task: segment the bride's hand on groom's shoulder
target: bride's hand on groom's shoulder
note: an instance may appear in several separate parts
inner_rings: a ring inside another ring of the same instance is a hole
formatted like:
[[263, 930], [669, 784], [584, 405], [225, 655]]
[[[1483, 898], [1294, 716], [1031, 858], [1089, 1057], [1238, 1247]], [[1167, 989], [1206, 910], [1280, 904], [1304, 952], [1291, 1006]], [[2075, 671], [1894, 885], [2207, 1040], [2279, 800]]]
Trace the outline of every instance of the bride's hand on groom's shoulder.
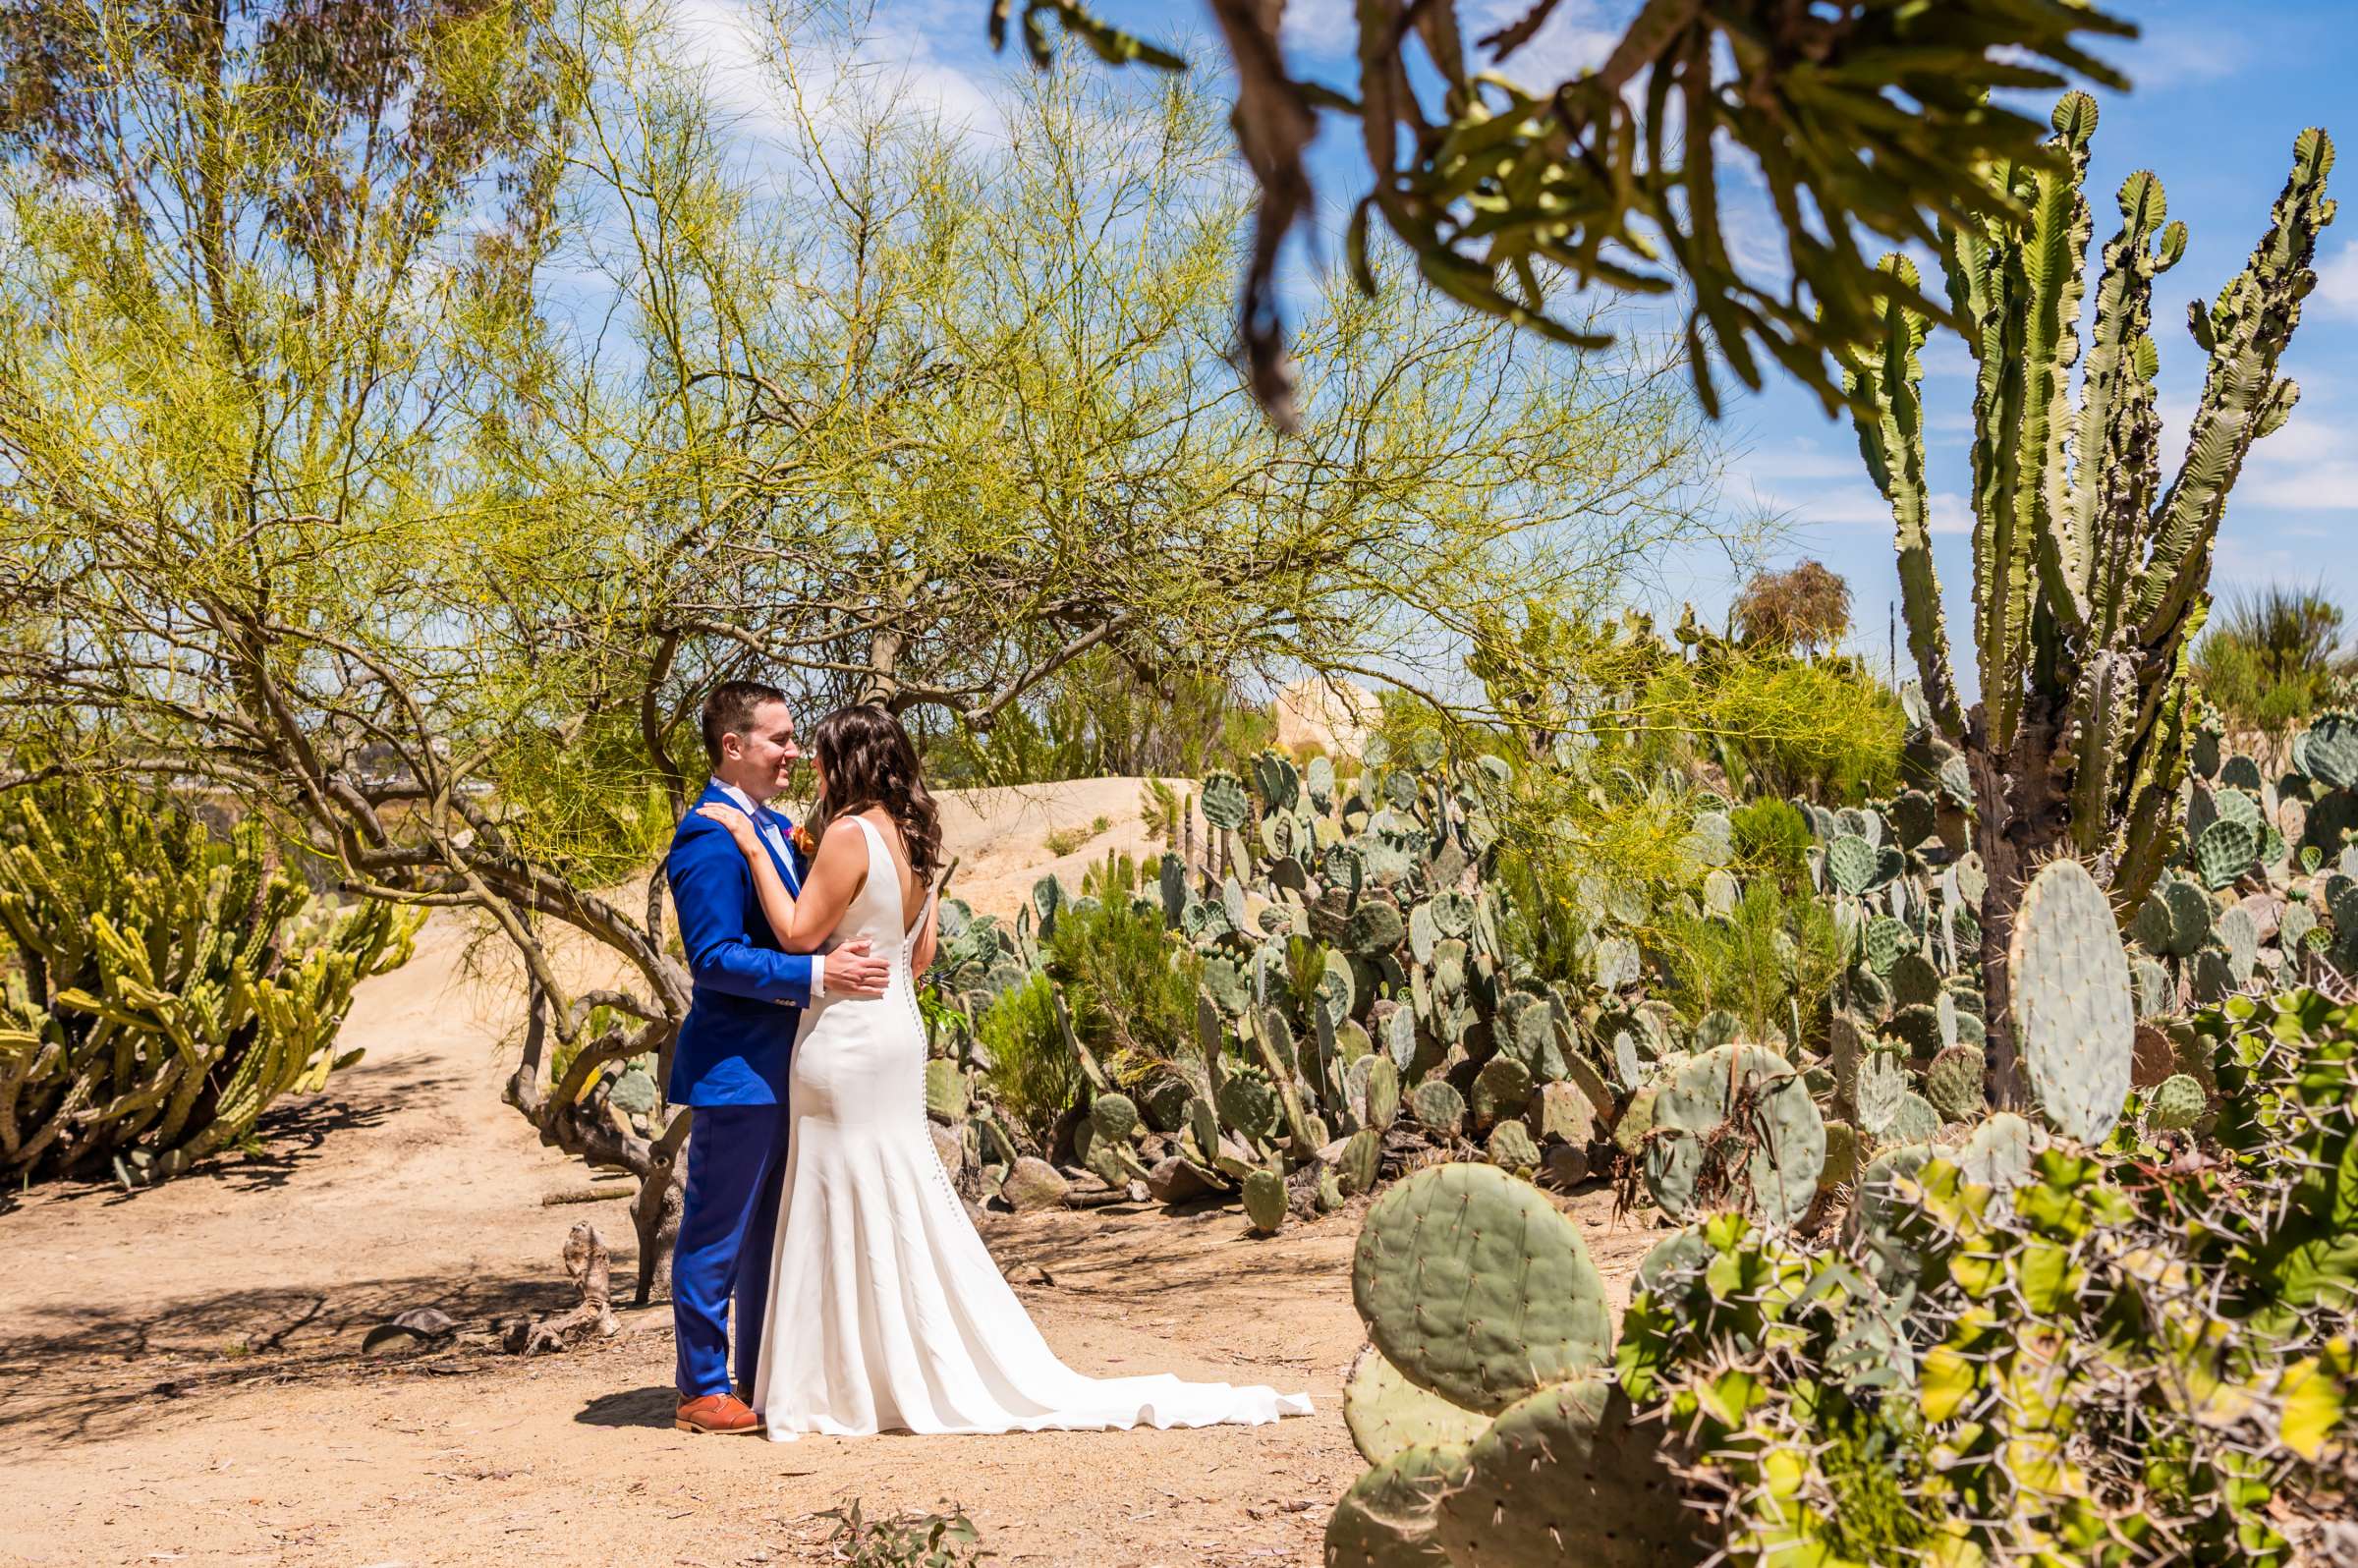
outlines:
[[758, 845], [753, 819], [735, 806], [715, 802], [701, 805], [696, 808], [696, 814], [721, 824], [741, 846]]

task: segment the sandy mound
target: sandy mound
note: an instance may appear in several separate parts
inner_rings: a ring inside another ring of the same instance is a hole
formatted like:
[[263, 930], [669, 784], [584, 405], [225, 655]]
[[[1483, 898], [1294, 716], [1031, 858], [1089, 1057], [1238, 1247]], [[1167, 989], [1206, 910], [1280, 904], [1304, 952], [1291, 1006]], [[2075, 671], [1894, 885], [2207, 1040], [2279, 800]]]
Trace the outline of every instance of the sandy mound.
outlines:
[[[1136, 777], [1106, 777], [1042, 784], [940, 792], [941, 817], [946, 853], [960, 861], [950, 891], [979, 911], [1011, 918], [1029, 897], [1036, 880], [1053, 871], [1070, 891], [1078, 892], [1085, 872], [1111, 853], [1127, 853], [1149, 869], [1157, 865], [1165, 846], [1150, 838], [1140, 811], [1148, 780]], [[1051, 854], [1046, 839], [1060, 832], [1087, 836], [1085, 842], [1061, 855]], [[1196, 779], [1166, 780], [1184, 801], [1196, 791]]]

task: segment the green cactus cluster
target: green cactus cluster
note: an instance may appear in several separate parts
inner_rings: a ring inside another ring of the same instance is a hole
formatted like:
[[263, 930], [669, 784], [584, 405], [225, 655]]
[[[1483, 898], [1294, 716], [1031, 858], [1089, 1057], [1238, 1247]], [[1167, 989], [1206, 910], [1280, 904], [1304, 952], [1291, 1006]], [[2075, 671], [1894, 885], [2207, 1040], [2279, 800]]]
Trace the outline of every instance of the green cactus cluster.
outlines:
[[[1642, 1260], [1616, 1331], [1578, 1227], [1539, 1191], [1486, 1165], [1426, 1168], [1391, 1188], [1369, 1212], [1354, 1261], [1354, 1296], [1371, 1340], [1347, 1385], [1345, 1419], [1371, 1469], [1339, 1502], [1326, 1533], [1327, 1563], [1499, 1568], [1564, 1561], [1786, 1563], [2294, 1563], [2277, 1499], [2331, 1496], [2358, 1450], [2358, 1011], [2307, 993], [2232, 999], [2192, 1026], [2207, 1079], [2173, 1073], [2146, 1094], [2146, 1125], [2205, 1145], [2207, 1157], [2160, 1162], [2080, 1100], [2061, 1113], [2108, 1136], [2101, 1148], [2001, 1111], [1939, 1143], [1886, 1147], [1859, 1175], [1845, 1225], [1803, 1234], [1723, 1205], [1661, 1237]], [[2063, 870], [2029, 902], [2044, 932], [2077, 897]], [[1712, 1059], [1740, 1084], [1745, 1062]]]
[[[1917, 753], [1973, 812], [1972, 837], [1997, 895], [1985, 910], [1984, 989], [1992, 997], [1991, 1085], [2009, 1106], [2022, 1090], [2004, 986], [2015, 892], [2047, 859], [2067, 855], [2104, 868], [2113, 904], [2135, 910], [2175, 860], [2210, 893], [2244, 883], [2291, 843], [2246, 785], [2224, 780], [2198, 790], [2191, 812], [2179, 810], [2200, 714], [2188, 675], [2190, 647], [2207, 615], [2213, 547], [2230, 491], [2253, 445], [2288, 420], [2300, 389], [2277, 369], [2317, 277], [2310, 264], [2335, 205], [2325, 194], [2334, 149], [2322, 129], [2301, 132], [2269, 226], [2240, 274], [2189, 311], [2188, 330], [2208, 362], [2181, 467], [2163, 483], [2153, 313], [2154, 282], [2184, 255], [2188, 237], [2150, 171], [2133, 172], [2117, 191], [2118, 219], [2089, 302], [2086, 263], [2096, 225], [2083, 190], [2099, 118], [2095, 99], [2072, 91], [2055, 106], [2047, 157], [1994, 170], [2011, 200], [1971, 221], [1943, 225], [1937, 249], [1950, 304], [1978, 368], [1972, 440], [1973, 637], [1982, 701], [1969, 713], [1956, 683], [1933, 560], [1922, 353], [1931, 322], [1896, 294], [1883, 309], [1881, 338], [1847, 356], [1847, 380], [1862, 456], [1893, 512], [1904, 616], [1930, 737]], [[2337, 715], [2314, 750], [2330, 777], [2347, 773], [2352, 727]], [[2206, 987], [2231, 987], [2231, 969], [2196, 958]], [[1899, 286], [1914, 288], [1915, 264], [1895, 254], [1883, 263]]]
[[0, 796], [0, 1168], [30, 1178], [108, 1172], [129, 1184], [159, 1180], [243, 1141], [279, 1095], [314, 1091], [361, 1053], [334, 1047], [357, 981], [406, 963], [419, 916], [376, 902], [329, 910], [276, 865], [260, 822], [247, 821], [218, 843], [195, 817], [168, 804], [78, 783]]

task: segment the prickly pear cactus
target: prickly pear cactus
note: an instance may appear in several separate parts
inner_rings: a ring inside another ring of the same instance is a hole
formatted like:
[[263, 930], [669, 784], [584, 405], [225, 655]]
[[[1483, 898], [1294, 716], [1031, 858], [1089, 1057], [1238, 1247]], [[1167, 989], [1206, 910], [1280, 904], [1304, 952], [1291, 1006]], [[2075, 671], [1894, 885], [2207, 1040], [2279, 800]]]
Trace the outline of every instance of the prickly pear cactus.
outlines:
[[1602, 1281], [1589, 1257], [1579, 1229], [1531, 1185], [1487, 1164], [1460, 1163], [1428, 1168], [1389, 1189], [1370, 1209], [1354, 1254], [1354, 1301], [1376, 1348], [1411, 1381], [1468, 1409], [1493, 1414], [1540, 1387], [1570, 1379], [1605, 1363], [1612, 1333]]
[[1256, 1234], [1263, 1236], [1274, 1235], [1282, 1226], [1289, 1212], [1289, 1199], [1284, 1180], [1272, 1171], [1257, 1169], [1245, 1175], [1242, 1186], [1243, 1202], [1250, 1225]]
[[1462, 1129], [1467, 1112], [1464, 1098], [1451, 1084], [1436, 1079], [1418, 1085], [1409, 1094], [1409, 1107], [1419, 1123], [1429, 1131], [1446, 1137], [1456, 1137]]
[[2146, 1105], [2147, 1122], [2154, 1128], [2165, 1130], [2181, 1130], [2193, 1127], [2208, 1111], [2208, 1098], [2201, 1085], [2188, 1074], [2174, 1074], [2153, 1090]]
[[1648, 1187], [1663, 1210], [1677, 1220], [1719, 1207], [1737, 1207], [1774, 1225], [1790, 1224], [1805, 1212], [1816, 1196], [1825, 1151], [1824, 1122], [1805, 1083], [1780, 1054], [1757, 1045], [1722, 1045], [1688, 1059], [1656, 1102], [1645, 1169]]
[[1511, 1406], [1467, 1449], [1464, 1480], [1441, 1490], [1435, 1536], [1452, 1563], [1488, 1568], [1576, 1562], [1601, 1568], [1648, 1568], [1702, 1559], [1676, 1481], [1659, 1459], [1655, 1428], [1632, 1428], [1628, 1401], [1607, 1378], [1592, 1377], [1542, 1389]]
[[1460, 1407], [1409, 1381], [1372, 1345], [1365, 1347], [1353, 1364], [1344, 1388], [1344, 1421], [1359, 1451], [1371, 1465], [1381, 1465], [1414, 1446], [1459, 1447], [1471, 1442], [1488, 1428], [1491, 1417]]
[[1464, 1475], [1465, 1449], [1462, 1445], [1415, 1445], [1396, 1454], [1362, 1476], [1342, 1497], [1328, 1523], [1324, 1539], [1325, 1568], [1450, 1568], [1450, 1559], [1435, 1538], [1435, 1515], [1440, 1494]]
[[2043, 868], [2024, 891], [2016, 917], [2009, 956], [2012, 1009], [2016, 1039], [2036, 1099], [2051, 1127], [2090, 1146], [2101, 1143], [2119, 1116], [2129, 1091], [2136, 1018], [2127, 964], [2108, 900], [2083, 866], [2063, 859]]
[[1986, 1065], [1983, 1051], [1971, 1045], [1956, 1045], [1937, 1055], [1925, 1074], [1923, 1094], [1944, 1122], [1968, 1122], [1978, 1119], [1986, 1107], [1984, 1081]]

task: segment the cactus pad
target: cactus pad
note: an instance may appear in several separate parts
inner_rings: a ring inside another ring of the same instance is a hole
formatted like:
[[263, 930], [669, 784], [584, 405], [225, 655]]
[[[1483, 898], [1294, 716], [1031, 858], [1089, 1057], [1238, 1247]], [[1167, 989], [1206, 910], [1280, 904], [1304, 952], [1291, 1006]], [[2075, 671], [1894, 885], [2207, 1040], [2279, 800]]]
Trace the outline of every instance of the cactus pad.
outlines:
[[1540, 1149], [1525, 1124], [1518, 1120], [1504, 1120], [1492, 1129], [1486, 1145], [1486, 1151], [1490, 1163], [1508, 1171], [1526, 1175], [1538, 1169], [1541, 1158]]
[[1896, 1053], [1874, 1049], [1860, 1063], [1853, 1096], [1859, 1126], [1873, 1139], [1882, 1139], [1899, 1113], [1902, 1100], [1909, 1091], [1907, 1074]]
[[1900, 1006], [1885, 1025], [1885, 1036], [1902, 1045], [1912, 1060], [1928, 1061], [1943, 1048], [1945, 1042], [1937, 1009], [1933, 1005]]
[[2358, 785], [2358, 714], [2337, 710], [2321, 714], [2302, 738], [2301, 758], [2306, 771], [2319, 781], [2336, 789], [2348, 790]]
[[1998, 1112], [1976, 1128], [1954, 1159], [1966, 1180], [2006, 1194], [2030, 1179], [2037, 1133], [2028, 1120], [2009, 1112]]
[[1393, 1187], [1371, 1208], [1356, 1247], [1353, 1268], [1354, 1301], [1375, 1344], [1411, 1381], [1469, 1409], [1495, 1413], [1539, 1387], [1572, 1378], [1606, 1362], [1612, 1334], [1602, 1280], [1590, 1260], [1579, 1229], [1532, 1186], [1487, 1164], [1455, 1163], [1425, 1169]]
[[1815, 1196], [1825, 1156], [1824, 1123], [1806, 1086], [1784, 1058], [1764, 1046], [1728, 1045], [1702, 1052], [1682, 1066], [1655, 1105], [1655, 1131], [1647, 1147], [1646, 1181], [1657, 1204], [1674, 1218], [1724, 1205], [1742, 1208], [1772, 1225], [1789, 1224], [1805, 1211]]
[[1867, 924], [1863, 946], [1868, 967], [1879, 977], [1890, 975], [1909, 942], [1909, 933], [1904, 924], [1896, 919], [1879, 916]]
[[2209, 940], [2216, 918], [2217, 907], [2202, 887], [2190, 881], [2174, 877], [2162, 885], [2160, 891], [2170, 912], [2171, 928], [2165, 955], [2182, 958], [2190, 956]]
[[2009, 957], [2012, 1019], [2017, 1043], [2035, 1094], [2051, 1127], [2085, 1144], [2100, 1144], [2118, 1117], [2129, 1090], [2135, 1021], [2128, 967], [2107, 899], [2084, 867], [2062, 859], [2043, 868], [2024, 891], [2016, 917]]
[[1382, 1465], [1418, 1445], [1446, 1447], [1468, 1445], [1489, 1428], [1490, 1417], [1458, 1406], [1409, 1381], [1372, 1345], [1364, 1347], [1350, 1369], [1343, 1399], [1344, 1420], [1357, 1449], [1371, 1465]]
[[1531, 1095], [1533, 1085], [1531, 1073], [1519, 1061], [1502, 1055], [1493, 1058], [1482, 1067], [1473, 1084], [1471, 1107], [1476, 1128], [1488, 1128], [1502, 1120], [1520, 1116]]
[[1207, 822], [1216, 829], [1233, 830], [1241, 827], [1249, 812], [1249, 802], [1244, 781], [1233, 773], [1216, 771], [1203, 778], [1199, 795], [1201, 809]]
[[2226, 887], [2252, 868], [2260, 855], [2262, 835], [2257, 827], [2223, 816], [2204, 828], [2195, 838], [2190, 851], [2194, 867], [2204, 885], [2212, 890]]
[[1920, 953], [1909, 952], [1896, 955], [1889, 970], [1888, 980], [1894, 1002], [1897, 1006], [1933, 1005], [1940, 994], [1941, 979], [1937, 970], [1931, 961]]
[[953, 1128], [964, 1120], [968, 1105], [968, 1082], [956, 1062], [947, 1058], [932, 1058], [926, 1063], [925, 1080], [926, 1109], [931, 1119]]
[[1251, 1140], [1265, 1140], [1275, 1133], [1279, 1111], [1277, 1096], [1264, 1081], [1240, 1074], [1232, 1074], [1222, 1081], [1217, 1092], [1215, 1105], [1222, 1126]]
[[1363, 1129], [1346, 1141], [1338, 1162], [1337, 1173], [1340, 1187], [1345, 1196], [1362, 1195], [1374, 1191], [1378, 1172], [1381, 1149], [1381, 1137], [1372, 1129]]
[[1466, 1114], [1464, 1098], [1453, 1086], [1437, 1078], [1416, 1086], [1409, 1093], [1408, 1100], [1411, 1112], [1422, 1127], [1430, 1132], [1453, 1138], [1462, 1130]]
[[1924, 1096], [1911, 1091], [1901, 1096], [1900, 1104], [1888, 1130], [1889, 1137], [1900, 1143], [1917, 1143], [1928, 1142], [1937, 1135], [1943, 1124], [1940, 1115]]
[[1633, 1092], [1626, 1106], [1614, 1124], [1611, 1135], [1614, 1146], [1625, 1155], [1634, 1158], [1642, 1151], [1646, 1140], [1653, 1130], [1655, 1106], [1660, 1092], [1656, 1087], [1644, 1087]]
[[1126, 1143], [1140, 1123], [1140, 1114], [1134, 1101], [1121, 1093], [1101, 1093], [1093, 1098], [1088, 1112], [1095, 1137], [1116, 1144]]
[[2183, 1073], [2170, 1076], [2152, 1092], [2147, 1104], [2147, 1121], [2157, 1129], [2179, 1130], [2193, 1127], [2208, 1110], [2208, 1098], [2200, 1083]]
[[2221, 911], [2215, 924], [2215, 937], [2224, 949], [2234, 980], [2239, 986], [2251, 980], [2256, 968], [2260, 943], [2260, 925], [2250, 910], [2240, 904]]
[[1396, 1119], [1400, 1103], [1400, 1087], [1398, 1070], [1390, 1056], [1376, 1055], [1369, 1058], [1366, 1094], [1363, 1113], [1366, 1126], [1380, 1133]]
[[1406, 937], [1406, 925], [1396, 906], [1383, 898], [1370, 897], [1362, 902], [1346, 921], [1343, 936], [1344, 945], [1353, 952], [1369, 957], [1391, 952]]
[[1245, 1176], [1242, 1185], [1243, 1204], [1251, 1227], [1256, 1234], [1264, 1236], [1273, 1235], [1280, 1229], [1289, 1211], [1289, 1198], [1284, 1180], [1274, 1172], [1257, 1168]]
[[1442, 1491], [1434, 1531], [1452, 1562], [1476, 1566], [1577, 1562], [1593, 1568], [1635, 1568], [1701, 1560], [1678, 1484], [1657, 1454], [1655, 1427], [1633, 1428], [1627, 1400], [1607, 1378], [1592, 1378], [1543, 1389], [1509, 1408], [1467, 1449], [1465, 1483]]
[[1325, 1568], [1450, 1568], [1449, 1558], [1434, 1538], [1434, 1517], [1439, 1493], [1461, 1482], [1464, 1470], [1464, 1446], [1415, 1445], [1362, 1475], [1339, 1501], [1327, 1525], [1323, 1543]]
[[1984, 1052], [1972, 1045], [1960, 1045], [1943, 1050], [1934, 1060], [1924, 1076], [1923, 1094], [1944, 1122], [1966, 1122], [1978, 1119], [1986, 1108]]
[[1834, 837], [1825, 849], [1825, 866], [1827, 881], [1835, 891], [1854, 896], [1865, 892], [1874, 882], [1878, 873], [1880, 857], [1875, 846], [1858, 834], [1845, 832]]

